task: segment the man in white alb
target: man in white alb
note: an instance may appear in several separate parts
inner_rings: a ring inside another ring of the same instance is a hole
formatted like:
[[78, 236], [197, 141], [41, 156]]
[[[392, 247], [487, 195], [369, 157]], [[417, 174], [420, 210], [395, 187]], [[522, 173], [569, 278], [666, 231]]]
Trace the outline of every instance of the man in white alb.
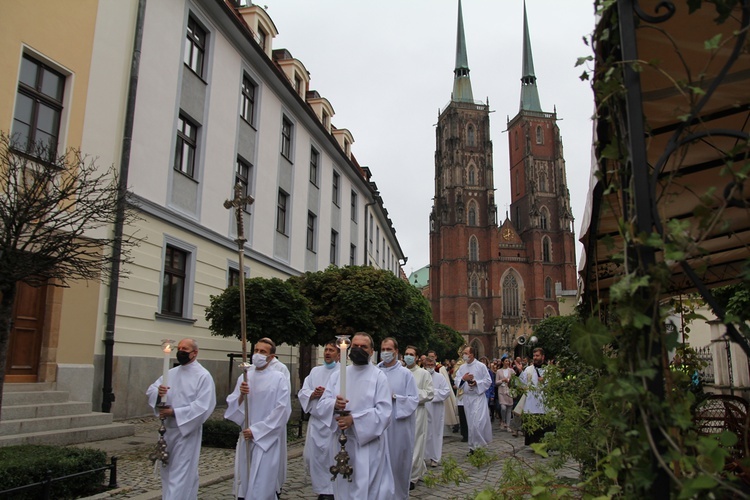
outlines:
[[[234, 493], [236, 498], [241, 499], [275, 500], [282, 485], [278, 485], [275, 480], [278, 476], [279, 464], [286, 446], [284, 430], [291, 413], [291, 402], [288, 382], [280, 371], [270, 369], [270, 363], [276, 345], [269, 339], [265, 338], [256, 342], [252, 359], [253, 363], [249, 368], [247, 374], [247, 382], [243, 382], [243, 374], [239, 375], [234, 392], [227, 397], [227, 409], [223, 417], [238, 424], [242, 429], [237, 445], [235, 459]], [[245, 426], [245, 398], [247, 398], [248, 406], [247, 426]]]
[[[184, 500], [197, 498], [199, 482], [198, 477], [198, 465], [201, 446], [202, 426], [214, 410], [216, 403], [216, 394], [214, 382], [209, 372], [196, 361], [198, 354], [198, 345], [193, 339], [185, 338], [178, 343], [177, 359], [180, 366], [170, 369], [168, 375], [168, 386], [162, 385], [162, 376], [147, 389], [149, 403], [160, 417], [165, 419], [167, 451], [169, 455], [168, 465], [161, 468], [162, 500]], [[162, 409], [157, 406], [164, 398], [168, 407]]]
[[415, 430], [415, 443], [412, 455], [412, 460], [410, 478], [410, 489], [414, 489], [417, 483], [427, 471], [424, 461], [424, 456], [428, 430], [428, 410], [427, 406], [433, 399], [433, 385], [432, 378], [428, 372], [416, 364], [418, 357], [418, 352], [415, 346], [407, 346], [404, 352], [404, 360], [406, 364], [406, 368], [411, 372], [417, 385], [418, 393], [418, 406], [415, 412], [416, 419]]
[[[390, 422], [392, 407], [390, 389], [385, 375], [369, 361], [373, 353], [372, 336], [363, 332], [354, 333], [349, 357], [353, 364], [346, 367], [346, 398], [340, 395], [341, 384], [339, 370], [334, 371], [319, 402], [311, 411], [311, 415], [322, 420], [326, 419], [337, 424], [338, 429], [345, 431], [348, 439], [346, 445], [353, 471], [350, 482], [339, 473], [333, 482], [334, 496], [338, 499], [354, 499], [389, 500], [394, 497], [394, 488], [387, 443], [384, 433]], [[338, 431], [332, 437], [329, 459], [334, 464], [334, 451], [338, 451]], [[333, 410], [348, 410], [350, 414], [343, 416], [337, 415]]]
[[[307, 433], [303, 455], [306, 469], [310, 476], [313, 490], [318, 496], [318, 500], [333, 500], [333, 485], [329, 469], [332, 464], [329, 450], [336, 427], [335, 423], [331, 418], [321, 419], [312, 414], [308, 420]], [[298, 394], [300, 405], [305, 413], [312, 413], [312, 409], [317, 405], [332, 374], [339, 369], [339, 349], [333, 340], [324, 345], [324, 364], [313, 368], [305, 380]]]
[[386, 434], [395, 489], [395, 498], [399, 499], [408, 498], [409, 494], [412, 458], [415, 440], [416, 416], [415, 412], [419, 402], [417, 385], [410, 371], [402, 365], [398, 359], [398, 343], [394, 338], [388, 337], [381, 342], [381, 362], [377, 365], [387, 378], [391, 393], [393, 408], [390, 425], [387, 430]]
[[463, 389], [463, 402], [468, 428], [469, 455], [473, 453], [477, 448], [487, 446], [492, 440], [492, 431], [485, 393], [492, 383], [487, 367], [482, 363], [476, 360], [472, 347], [468, 346], [464, 349], [462, 357], [464, 362], [457, 371], [455, 377], [455, 384], [457, 388]]
[[424, 457], [425, 461], [432, 467], [436, 467], [441, 460], [444, 428], [444, 403], [452, 392], [450, 387], [444, 377], [439, 372], [435, 371], [435, 359], [429, 356], [425, 361], [425, 367], [432, 380], [434, 397], [427, 407], [429, 414], [428, 430]]

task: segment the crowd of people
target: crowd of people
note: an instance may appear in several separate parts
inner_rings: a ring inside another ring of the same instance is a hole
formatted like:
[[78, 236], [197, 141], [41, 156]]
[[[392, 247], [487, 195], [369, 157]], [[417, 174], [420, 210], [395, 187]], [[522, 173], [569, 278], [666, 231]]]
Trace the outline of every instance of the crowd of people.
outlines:
[[[460, 432], [470, 455], [492, 443], [492, 425], [497, 418], [500, 428], [518, 436], [522, 413], [545, 413], [543, 394], [545, 355], [541, 348], [534, 348], [532, 360], [503, 355], [500, 359], [477, 358], [472, 346], [460, 349], [460, 359], [439, 361], [434, 350], [421, 355], [415, 346], [400, 347], [396, 338], [386, 338], [376, 347], [370, 334], [359, 332], [352, 337], [347, 366], [340, 366], [338, 346], [332, 341], [324, 345], [323, 364], [312, 369], [297, 394], [302, 408], [309, 416], [304, 453], [305, 466], [318, 499], [364, 499], [407, 498], [429, 468], [440, 465], [444, 431]], [[234, 492], [237, 499], [273, 500], [279, 497], [287, 475], [286, 425], [291, 413], [291, 381], [287, 367], [276, 359], [276, 344], [269, 338], [256, 341], [251, 363], [244, 366], [232, 393], [228, 397], [224, 417], [241, 426], [235, 456]], [[215, 388], [210, 374], [197, 362], [198, 346], [193, 339], [183, 339], [178, 345], [177, 358], [179, 365], [168, 371], [168, 384], [160, 377], [147, 390], [150, 404], [165, 423], [168, 459], [161, 469], [163, 499], [185, 499], [198, 498], [198, 461], [203, 424], [216, 407]], [[333, 476], [332, 465], [340, 465], [339, 436], [342, 431], [347, 437], [346, 446], [351, 473], [341, 466]], [[547, 429], [525, 434], [525, 445], [538, 441]], [[375, 365], [375, 348], [379, 347], [380, 361]]]

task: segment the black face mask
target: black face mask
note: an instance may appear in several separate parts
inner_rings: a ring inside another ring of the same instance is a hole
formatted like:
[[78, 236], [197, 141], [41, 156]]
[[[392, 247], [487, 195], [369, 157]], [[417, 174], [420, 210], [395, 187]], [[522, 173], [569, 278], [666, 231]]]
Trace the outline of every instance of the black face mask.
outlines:
[[354, 365], [365, 365], [369, 360], [369, 356], [367, 352], [363, 348], [357, 347], [353, 347], [350, 352], [349, 357]]
[[176, 356], [177, 360], [180, 365], [184, 365], [190, 362], [190, 352], [182, 351], [177, 351]]

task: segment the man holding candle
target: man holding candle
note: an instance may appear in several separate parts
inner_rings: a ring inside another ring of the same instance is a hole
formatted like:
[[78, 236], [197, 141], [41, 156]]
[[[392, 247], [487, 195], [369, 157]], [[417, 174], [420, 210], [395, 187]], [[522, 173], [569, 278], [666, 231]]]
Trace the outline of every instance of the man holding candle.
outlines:
[[390, 424], [386, 433], [395, 487], [396, 499], [408, 498], [411, 487], [410, 482], [413, 452], [415, 443], [416, 413], [419, 402], [417, 385], [411, 371], [404, 367], [398, 360], [398, 343], [394, 338], [388, 337], [381, 342], [381, 362], [378, 366], [386, 376], [390, 389], [393, 407]]
[[[253, 364], [248, 368], [246, 383], [243, 379], [245, 374], [240, 374], [234, 392], [227, 397], [227, 408], [224, 417], [243, 427], [236, 449], [235, 464], [234, 494], [239, 499], [276, 500], [279, 487], [277, 483], [279, 464], [286, 446], [284, 429], [291, 414], [291, 405], [289, 384], [282, 373], [269, 367], [276, 347], [270, 339], [264, 338], [256, 343], [252, 358]], [[247, 428], [245, 428], [245, 398], [248, 398], [248, 409]]]
[[[169, 455], [168, 465], [161, 468], [162, 490], [162, 500], [181, 500], [197, 498], [199, 482], [198, 477], [198, 465], [201, 446], [202, 426], [214, 410], [216, 404], [215, 387], [210, 373], [196, 361], [198, 354], [198, 345], [193, 339], [183, 339], [178, 344], [177, 359], [180, 366], [168, 370], [168, 385], [162, 383], [165, 376], [160, 377], [146, 390], [150, 405], [158, 416], [165, 419], [164, 424], [166, 428], [165, 438]], [[163, 398], [167, 399], [169, 406], [163, 407], [158, 406]]]
[[[313, 492], [318, 494], [318, 500], [333, 500], [333, 486], [329, 469], [332, 464], [330, 457], [330, 449], [336, 428], [335, 422], [331, 418], [321, 419], [311, 414], [307, 428], [307, 433], [303, 455], [306, 469], [310, 475]], [[298, 394], [299, 401], [304, 412], [312, 414], [312, 409], [318, 405], [320, 399], [331, 376], [339, 366], [339, 348], [333, 340], [324, 345], [324, 365], [314, 367], [306, 378]]]
[[[363, 332], [357, 332], [352, 339], [350, 357], [353, 364], [345, 368], [348, 391], [340, 385], [340, 373], [335, 369], [317, 406], [311, 408], [311, 415], [322, 420], [327, 419], [347, 434], [346, 450], [350, 458], [349, 463], [353, 470], [350, 481], [338, 474], [333, 484], [334, 494], [337, 499], [352, 499], [391, 500], [394, 495], [394, 486], [384, 431], [389, 425], [392, 408], [391, 393], [386, 376], [368, 361], [373, 352], [372, 336]], [[334, 433], [330, 445], [329, 461], [333, 466], [335, 454], [338, 450], [338, 433]], [[350, 414], [337, 416], [335, 411], [347, 410]]]

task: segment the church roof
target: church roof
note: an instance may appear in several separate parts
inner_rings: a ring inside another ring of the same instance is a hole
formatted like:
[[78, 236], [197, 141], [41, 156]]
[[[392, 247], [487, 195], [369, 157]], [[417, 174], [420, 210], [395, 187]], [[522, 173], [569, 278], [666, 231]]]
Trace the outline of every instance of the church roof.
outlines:
[[519, 112], [524, 110], [542, 112], [534, 71], [532, 52], [527, 18], [526, 5], [524, 1], [523, 38], [523, 61], [521, 83], [522, 81], [520, 104]]
[[457, 32], [456, 55], [456, 66], [454, 72], [454, 84], [453, 88], [452, 101], [463, 102], [473, 102], [473, 96], [469, 74], [468, 60], [462, 14], [461, 0], [458, 1], [458, 19]]
[[412, 272], [409, 276], [408, 280], [410, 284], [416, 287], [421, 289], [429, 284], [429, 264], [417, 270]]

